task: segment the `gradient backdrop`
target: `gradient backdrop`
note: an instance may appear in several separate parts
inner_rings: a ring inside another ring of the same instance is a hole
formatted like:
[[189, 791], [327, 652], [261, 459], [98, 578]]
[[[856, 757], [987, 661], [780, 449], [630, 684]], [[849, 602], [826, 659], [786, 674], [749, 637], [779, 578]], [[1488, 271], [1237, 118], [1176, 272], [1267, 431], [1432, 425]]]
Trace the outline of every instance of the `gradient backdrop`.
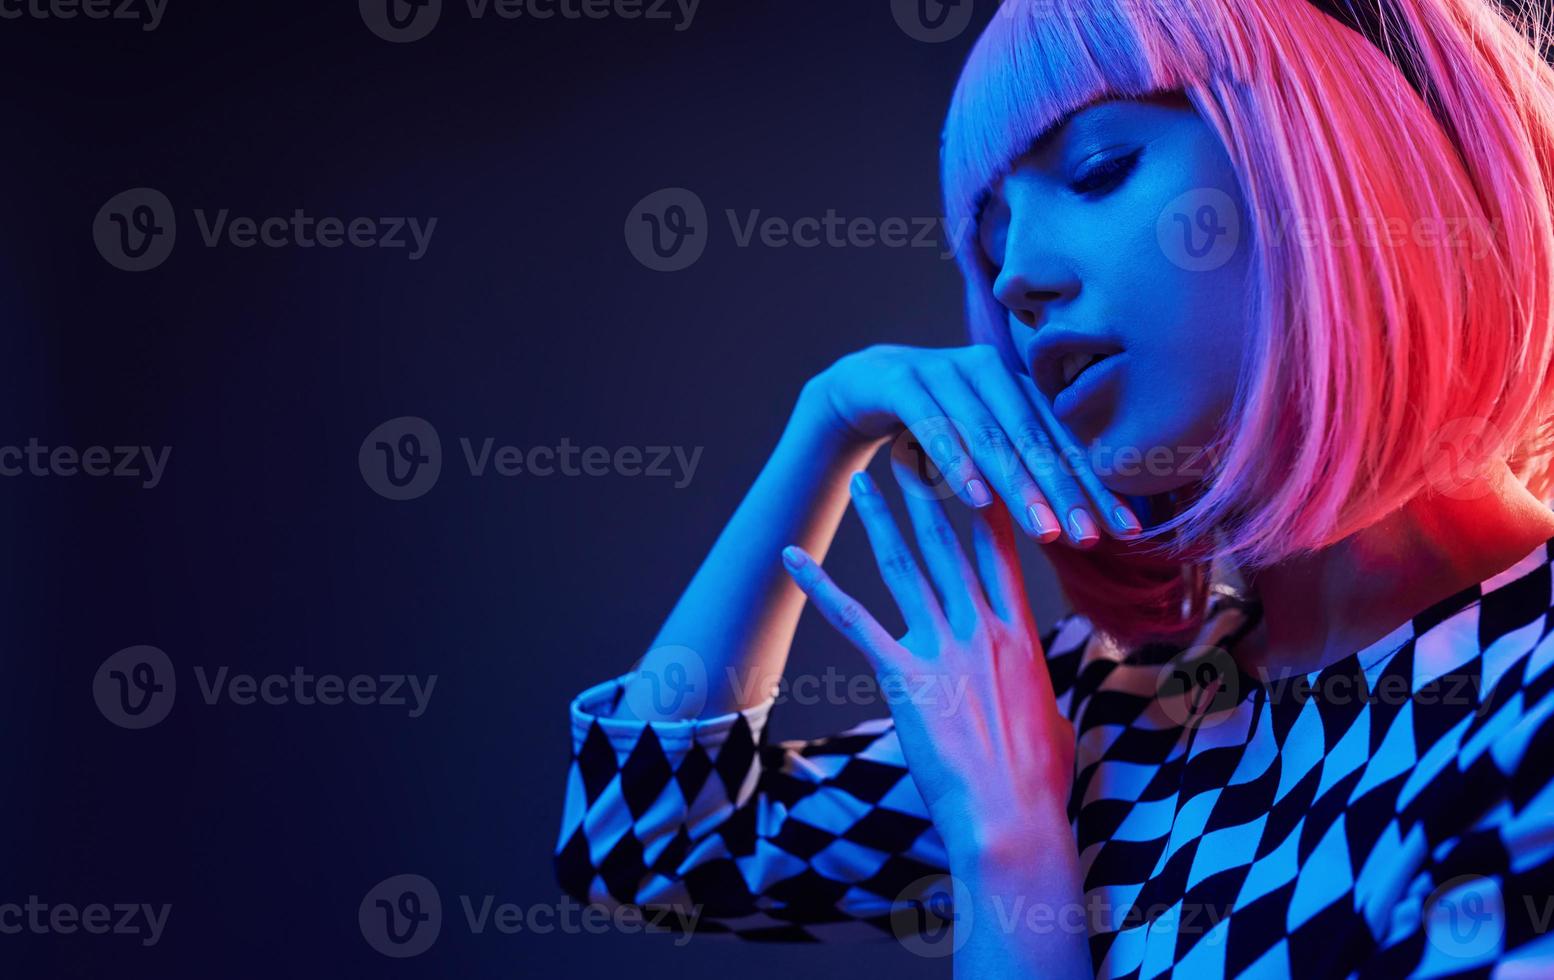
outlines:
[[[937, 221], [937, 136], [960, 62], [990, 10], [872, 0], [704, 1], [689, 20], [671, 3], [664, 19], [503, 19], [492, 9], [446, 0], [434, 30], [415, 41], [385, 41], [354, 0], [259, 4], [130, 0], [125, 19], [64, 18], [44, 0], [0, 2], [0, 69], [8, 129], [0, 282], [8, 313], [1, 341], [1, 506], [8, 530], [0, 807], [9, 842], [0, 861], [0, 903], [170, 905], [160, 938], [40, 927], [0, 936], [0, 976], [654, 977], [949, 976], [948, 961], [921, 959], [893, 943], [847, 948], [770, 947], [618, 933], [472, 931], [461, 901], [561, 911], [551, 866], [568, 754], [568, 699], [639, 657], [775, 442], [802, 382], [840, 355], [874, 342], [962, 345], [960, 281], [939, 229], [925, 245], [739, 243], [734, 225], [779, 218]], [[424, 712], [385, 704], [243, 704], [225, 688], [209, 703], [200, 680], [293, 673], [437, 677]], [[671, 476], [471, 474], [460, 439], [496, 447], [678, 447], [697, 467], [670, 464]], [[294, 215], [437, 224], [424, 248], [206, 243], [206, 224]], [[358, 927], [358, 906], [377, 883], [410, 872], [434, 882], [445, 912], [437, 941], [414, 959], [381, 956]], [[441, 439], [441, 474], [414, 499], [391, 500], [363, 474], [358, 451], [375, 428], [404, 415], [424, 419]], [[668, 187], [686, 189], [707, 211], [697, 261], [667, 272], [626, 233], [641, 199]], [[137, 729], [115, 708], [112, 654], [142, 644], [164, 652], [177, 683], [162, 721]], [[828, 567], [890, 623], [896, 623], [856, 517], [846, 517]], [[789, 671], [867, 674], [865, 661], [806, 610]], [[779, 707], [773, 735], [814, 738], [887, 710], [878, 702]], [[96, 446], [169, 447], [161, 476], [87, 476], [70, 459]], [[1033, 601], [1045, 620], [1062, 608], [1032, 549]], [[14, 463], [34, 439], [42, 472]]]

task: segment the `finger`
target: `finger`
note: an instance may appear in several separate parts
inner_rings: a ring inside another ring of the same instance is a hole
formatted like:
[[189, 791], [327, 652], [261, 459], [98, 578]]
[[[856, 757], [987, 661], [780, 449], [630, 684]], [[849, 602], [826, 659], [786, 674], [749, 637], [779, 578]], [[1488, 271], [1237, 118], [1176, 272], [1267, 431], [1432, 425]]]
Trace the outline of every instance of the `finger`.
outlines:
[[1051, 454], [1051, 442], [1030, 404], [996, 350], [989, 345], [975, 345], [968, 348], [959, 365], [964, 378], [995, 420], [996, 436], [989, 432], [987, 439], [1000, 441], [997, 452], [1003, 464], [996, 472], [1001, 485], [1001, 494], [1027, 534], [1044, 543], [1052, 543], [1064, 535], [1064, 527], [1058, 516], [1081, 504], [1081, 495], [1077, 488], [1068, 494], [1056, 491], [1049, 493], [1041, 485], [1031, 461]]
[[916, 384], [898, 385], [894, 392], [892, 409], [923, 446], [952, 492], [973, 508], [985, 506], [993, 499], [987, 483], [947, 412], [934, 398], [915, 373]]
[[[903, 496], [925, 564], [942, 600], [949, 623], [961, 632], [978, 618], [985, 603], [973, 569], [935, 491], [918, 476], [915, 458], [921, 450], [899, 441], [891, 453], [891, 466]], [[1000, 505], [996, 500], [993, 505], [975, 512], [991, 510]]]
[[1006, 508], [1000, 504], [973, 514], [973, 541], [980, 577], [990, 608], [1007, 622], [1034, 628], [1034, 618], [1029, 605], [1029, 598], [1018, 553], [1012, 519]]
[[854, 506], [864, 526], [883, 579], [902, 613], [910, 632], [943, 632], [947, 625], [939, 600], [923, 575], [884, 498], [867, 472], [861, 470], [854, 473], [850, 486]]
[[808, 553], [796, 546], [789, 546], [782, 551], [784, 566], [798, 587], [814, 604], [824, 618], [869, 659], [877, 671], [895, 662], [899, 645], [860, 603], [838, 587], [830, 577]]
[[1022, 389], [1040, 424], [1044, 446], [1034, 464], [1044, 471], [1037, 477], [1043, 488], [1057, 493], [1062, 502], [1058, 508], [1069, 540], [1081, 547], [1092, 547], [1099, 539], [1102, 525], [1118, 537], [1135, 538], [1142, 528], [1132, 510], [1100, 482], [1093, 469], [1088, 455], [1056, 417], [1046, 399], [1028, 376], [1015, 374], [1012, 379]]
[[[1031, 411], [1009, 379], [1009, 372], [986, 345], [978, 345], [957, 356], [924, 367], [921, 372], [936, 401], [946, 410], [958, 428], [979, 470], [992, 482], [994, 491], [1021, 515], [1031, 536], [1050, 543], [1061, 533], [1060, 523], [1042, 491], [1018, 453], [1012, 435], [1021, 420], [1018, 409], [1023, 408], [1026, 422], [1037, 427]], [[1016, 396], [1012, 401], [1006, 395], [1003, 417], [983, 397], [977, 385], [997, 377], [1004, 377], [1006, 386]]]

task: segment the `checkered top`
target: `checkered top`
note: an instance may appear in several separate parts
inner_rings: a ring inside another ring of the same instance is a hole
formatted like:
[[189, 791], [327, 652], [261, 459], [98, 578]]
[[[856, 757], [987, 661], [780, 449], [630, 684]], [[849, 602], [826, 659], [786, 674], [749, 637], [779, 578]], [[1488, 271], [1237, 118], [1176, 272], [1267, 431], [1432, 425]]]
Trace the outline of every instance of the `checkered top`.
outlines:
[[[1059, 703], [1077, 731], [1076, 770], [1069, 810], [1083, 873], [1091, 956], [1098, 977], [1554, 976], [1554, 603], [1551, 599], [1552, 538], [1509, 568], [1434, 604], [1367, 648], [1304, 678], [1259, 682], [1225, 652], [1258, 621], [1259, 608], [1225, 592], [1216, 595], [1203, 631], [1192, 645], [1118, 650], [1072, 613], [1042, 635]], [[764, 733], [774, 701], [718, 717], [676, 722], [637, 722], [612, 718], [629, 674], [587, 689], [571, 703], [572, 759], [554, 865], [561, 887], [583, 902], [702, 908], [693, 929], [757, 940], [835, 941], [899, 936], [903, 900], [945, 887], [946, 851], [908, 774], [890, 718], [871, 720], [831, 737], [770, 743]]]

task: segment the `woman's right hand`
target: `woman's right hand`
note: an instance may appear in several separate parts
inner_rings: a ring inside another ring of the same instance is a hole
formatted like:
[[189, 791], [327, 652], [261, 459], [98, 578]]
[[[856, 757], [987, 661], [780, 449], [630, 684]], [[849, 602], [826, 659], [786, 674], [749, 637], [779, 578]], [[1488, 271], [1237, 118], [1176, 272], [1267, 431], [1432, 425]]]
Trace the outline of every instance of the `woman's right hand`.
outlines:
[[1131, 509], [1102, 484], [1029, 377], [1011, 371], [991, 344], [937, 349], [880, 343], [844, 356], [806, 383], [811, 404], [842, 437], [866, 444], [908, 429], [942, 475], [948, 490], [975, 508], [989, 505], [997, 493], [1028, 534], [1045, 544], [1059, 539], [1079, 549], [1094, 546], [1103, 531], [1121, 539], [1138, 536], [1141, 525]]

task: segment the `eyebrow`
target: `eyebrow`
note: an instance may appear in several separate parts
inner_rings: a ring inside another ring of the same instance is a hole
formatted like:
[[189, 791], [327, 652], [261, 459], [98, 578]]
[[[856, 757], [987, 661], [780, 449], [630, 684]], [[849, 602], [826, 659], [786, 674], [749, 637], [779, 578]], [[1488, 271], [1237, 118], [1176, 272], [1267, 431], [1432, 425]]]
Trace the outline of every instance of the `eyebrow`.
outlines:
[[[1014, 155], [1014, 160], [1042, 151], [1056, 139], [1061, 132], [1078, 115], [1103, 103], [1127, 98], [1113, 94], [1103, 94], [1083, 103], [1074, 106], [1061, 113], [1037, 134], [1022, 151]], [[992, 197], [992, 186], [988, 185], [979, 191], [972, 202], [972, 224], [980, 229], [985, 209]], [[1002, 179], [1002, 173], [993, 183]]]
[[1073, 107], [1062, 113], [1037, 134], [1030, 142], [1023, 151], [1016, 155], [1015, 159], [1044, 150], [1076, 116], [1105, 102], [1115, 100], [1116, 96], [1103, 96]]
[[[1078, 115], [1103, 104], [1123, 102], [1144, 102], [1168, 93], [1172, 90], [1161, 88], [1138, 94], [1125, 94], [1114, 91], [1106, 91], [1059, 114], [1031, 140], [1023, 150], [1011, 159], [1017, 159], [1045, 150], [1072, 121]], [[974, 225], [980, 227], [984, 211], [992, 196], [992, 187], [988, 186], [979, 191], [972, 201], [972, 216]]]

